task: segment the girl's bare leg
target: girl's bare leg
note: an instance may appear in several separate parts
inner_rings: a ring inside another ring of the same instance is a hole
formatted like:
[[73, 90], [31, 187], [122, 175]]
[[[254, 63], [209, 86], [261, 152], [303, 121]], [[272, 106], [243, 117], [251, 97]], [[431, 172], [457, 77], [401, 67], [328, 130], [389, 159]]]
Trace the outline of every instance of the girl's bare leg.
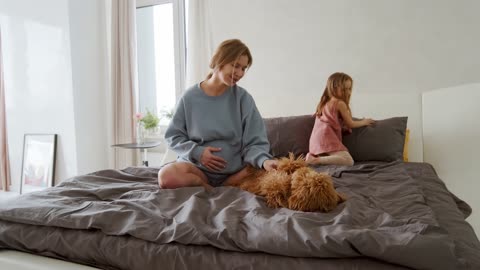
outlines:
[[353, 166], [354, 162], [353, 159], [350, 154], [346, 151], [339, 151], [337, 152], [332, 152], [325, 156], [315, 156], [309, 153], [306, 157], [306, 162], [309, 164], [315, 165], [319, 164], [324, 165], [340, 165]]

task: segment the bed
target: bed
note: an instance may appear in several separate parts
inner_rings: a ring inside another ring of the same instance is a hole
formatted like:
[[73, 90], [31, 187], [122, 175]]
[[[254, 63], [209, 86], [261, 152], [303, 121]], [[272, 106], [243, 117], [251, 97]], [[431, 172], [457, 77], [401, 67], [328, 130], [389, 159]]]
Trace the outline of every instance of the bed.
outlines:
[[[129, 167], [122, 170], [103, 170], [65, 180], [55, 187], [14, 198], [0, 206], [0, 249], [16, 250], [51, 257], [104, 269], [367, 269], [480, 269], [480, 243], [472, 228], [464, 219], [473, 211], [467, 204], [448, 191], [431, 166], [425, 163], [407, 163], [397, 159], [389, 161], [358, 161], [353, 167], [337, 166], [316, 166], [316, 170], [330, 173], [338, 191], [347, 195], [348, 200], [329, 213], [308, 213], [283, 209], [269, 209], [262, 198], [233, 187], [220, 187], [208, 192], [198, 186], [166, 191], [158, 188], [156, 180], [158, 168]], [[278, 156], [282, 150], [302, 151], [302, 145], [294, 144], [280, 146], [275, 142], [282, 137], [273, 130], [280, 122], [284, 128], [288, 123], [276, 120], [266, 123], [274, 154]]]

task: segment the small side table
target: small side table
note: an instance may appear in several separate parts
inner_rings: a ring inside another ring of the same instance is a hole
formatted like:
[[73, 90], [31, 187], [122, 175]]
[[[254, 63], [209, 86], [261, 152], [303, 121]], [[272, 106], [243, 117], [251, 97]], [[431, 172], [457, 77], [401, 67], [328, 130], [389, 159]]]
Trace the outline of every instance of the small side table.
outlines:
[[153, 141], [151, 142], [145, 142], [141, 144], [136, 143], [132, 143], [118, 144], [112, 145], [112, 147], [117, 147], [129, 149], [139, 149], [143, 150], [143, 155], [142, 164], [146, 167], [148, 167], [147, 153], [147, 149], [149, 148], [153, 148], [158, 146], [162, 143], [159, 141]]

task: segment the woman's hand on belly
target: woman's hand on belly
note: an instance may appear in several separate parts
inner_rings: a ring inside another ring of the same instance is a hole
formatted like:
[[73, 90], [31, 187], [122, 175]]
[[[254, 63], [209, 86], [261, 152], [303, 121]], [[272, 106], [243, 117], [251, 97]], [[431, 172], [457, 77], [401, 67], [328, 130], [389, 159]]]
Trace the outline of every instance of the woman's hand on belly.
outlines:
[[209, 170], [218, 172], [223, 170], [225, 169], [227, 165], [227, 161], [221, 157], [217, 155], [213, 154], [213, 152], [218, 152], [222, 150], [221, 148], [207, 146], [203, 152], [200, 159], [200, 163]]
[[[209, 171], [213, 173], [230, 174], [235, 173], [244, 167], [242, 154], [241, 149], [241, 143], [232, 142], [232, 140], [216, 140], [214, 141], [208, 141], [200, 145], [206, 148], [215, 149], [217, 151], [208, 151], [211, 155], [221, 159], [212, 163], [217, 166], [205, 166], [210, 164], [206, 161], [208, 160], [202, 161], [202, 156], [200, 157], [199, 164], [203, 169]], [[205, 153], [207, 156], [209, 154]]]

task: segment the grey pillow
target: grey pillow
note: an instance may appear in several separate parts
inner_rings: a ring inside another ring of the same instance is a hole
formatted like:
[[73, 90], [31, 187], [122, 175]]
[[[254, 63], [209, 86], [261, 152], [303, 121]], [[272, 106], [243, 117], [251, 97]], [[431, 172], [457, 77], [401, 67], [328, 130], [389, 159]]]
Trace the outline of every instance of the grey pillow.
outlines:
[[306, 115], [285, 117], [269, 118], [263, 119], [266, 127], [268, 139], [271, 147], [271, 154], [275, 157], [281, 157], [288, 156], [289, 152], [291, 152], [297, 156], [302, 154], [305, 155], [309, 152], [309, 140], [315, 121], [315, 116], [313, 115]]
[[345, 145], [355, 161], [388, 161], [403, 160], [403, 153], [407, 123], [407, 117], [396, 117], [382, 120], [377, 120], [374, 125], [353, 129], [351, 134], [344, 134], [343, 139], [343, 144]]

